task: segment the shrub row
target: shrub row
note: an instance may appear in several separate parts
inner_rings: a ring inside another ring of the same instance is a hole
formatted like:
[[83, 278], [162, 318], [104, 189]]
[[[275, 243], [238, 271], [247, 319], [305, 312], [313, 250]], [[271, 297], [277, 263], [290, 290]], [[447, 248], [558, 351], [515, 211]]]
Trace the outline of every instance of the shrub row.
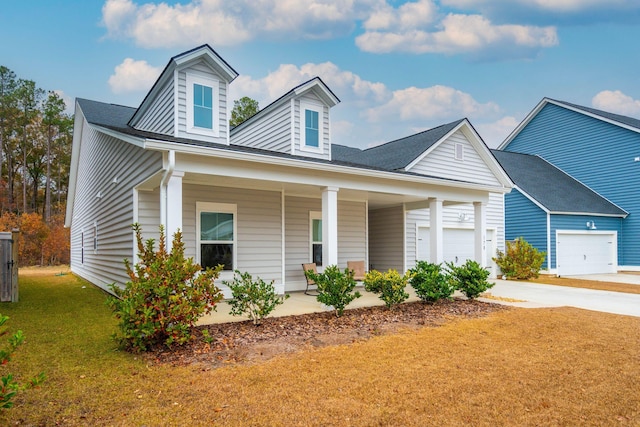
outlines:
[[[214, 282], [219, 276], [222, 267], [202, 269], [193, 259], [185, 257], [181, 232], [174, 233], [170, 251], [165, 247], [165, 232], [160, 226], [160, 237], [156, 251], [154, 238], [143, 242], [139, 224], [134, 224], [139, 261], [134, 267], [125, 259], [126, 270], [130, 279], [123, 288], [112, 285], [111, 289], [115, 295], [107, 300], [119, 322], [119, 333], [114, 334], [114, 338], [125, 348], [132, 351], [144, 351], [156, 345], [170, 346], [183, 344], [192, 339], [194, 326], [200, 317], [216, 309], [216, 304], [224, 297]], [[446, 272], [441, 265], [421, 262], [402, 276], [393, 268], [385, 272], [371, 271], [364, 277], [365, 290], [378, 294], [389, 310], [409, 298], [406, 287], [409, 282], [423, 301], [434, 302], [443, 298], [450, 298], [455, 289], [459, 289], [469, 298], [474, 298], [494, 285], [487, 282], [488, 271], [472, 260], [461, 266], [446, 263]], [[233, 281], [223, 281], [231, 290], [232, 294], [230, 315], [238, 316], [246, 315], [256, 326], [289, 296], [276, 295], [273, 280], [269, 283], [236, 270]], [[346, 306], [362, 295], [355, 288], [354, 271], [347, 269], [342, 271], [335, 265], [326, 267], [322, 273], [307, 272], [307, 277], [315, 281], [318, 289], [318, 301], [334, 309], [337, 316], [341, 316]]]

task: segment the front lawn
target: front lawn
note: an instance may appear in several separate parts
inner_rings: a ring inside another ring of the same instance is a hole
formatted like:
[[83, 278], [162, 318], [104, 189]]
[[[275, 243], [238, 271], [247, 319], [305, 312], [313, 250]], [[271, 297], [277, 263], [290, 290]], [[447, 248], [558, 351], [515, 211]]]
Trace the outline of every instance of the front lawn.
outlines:
[[375, 425], [640, 425], [640, 319], [568, 308], [501, 310], [484, 318], [450, 321], [439, 327], [429, 326], [343, 345], [311, 349], [251, 365], [233, 365], [217, 368], [201, 364], [176, 367], [119, 351], [110, 337], [117, 325], [106, 305], [103, 292], [70, 275], [56, 276], [54, 270], [35, 275], [34, 270], [21, 276], [19, 304], [1, 303], [0, 312], [10, 316], [9, 327], [23, 330], [27, 339], [10, 363], [0, 368], [3, 375], [11, 371], [24, 379], [44, 370], [48, 377], [39, 389], [26, 391], [17, 398], [15, 407], [0, 414], [0, 425], [237, 425], [322, 426]]

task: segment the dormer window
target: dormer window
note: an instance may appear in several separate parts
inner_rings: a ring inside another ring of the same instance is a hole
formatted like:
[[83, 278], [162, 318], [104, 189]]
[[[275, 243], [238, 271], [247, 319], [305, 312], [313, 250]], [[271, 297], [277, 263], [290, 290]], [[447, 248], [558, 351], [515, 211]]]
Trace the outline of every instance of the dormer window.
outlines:
[[193, 107], [194, 111], [193, 113], [194, 127], [209, 129], [213, 129], [213, 118], [212, 95], [213, 90], [212, 87], [202, 85], [195, 83], [193, 84], [194, 100]]
[[218, 137], [218, 100], [219, 82], [210, 76], [205, 76], [191, 71], [186, 73], [187, 123], [187, 132], [194, 134]]
[[301, 131], [301, 149], [305, 151], [317, 152], [319, 153], [323, 152], [323, 133], [322, 129], [323, 117], [323, 106], [305, 102], [300, 102], [301, 116], [301, 121], [300, 125]]

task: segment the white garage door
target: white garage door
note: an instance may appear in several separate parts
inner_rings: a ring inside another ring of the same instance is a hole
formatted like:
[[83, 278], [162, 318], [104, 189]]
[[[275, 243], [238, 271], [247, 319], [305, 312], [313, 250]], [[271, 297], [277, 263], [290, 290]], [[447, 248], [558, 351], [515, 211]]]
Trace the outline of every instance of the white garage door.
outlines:
[[[467, 259], [474, 259], [474, 229], [460, 229], [446, 228], [443, 230], [444, 246], [444, 261], [460, 265], [465, 263]], [[418, 227], [418, 251], [417, 255], [419, 260], [429, 260], [430, 250], [429, 231], [429, 227]], [[493, 264], [491, 259], [495, 252], [494, 243], [494, 230], [487, 230], [486, 237], [486, 246], [487, 256], [486, 265], [489, 266]]]
[[615, 273], [617, 270], [617, 234], [608, 232], [591, 232], [578, 234], [574, 233], [558, 231], [557, 234], [556, 255], [557, 259], [557, 275], [573, 275], [584, 274]]

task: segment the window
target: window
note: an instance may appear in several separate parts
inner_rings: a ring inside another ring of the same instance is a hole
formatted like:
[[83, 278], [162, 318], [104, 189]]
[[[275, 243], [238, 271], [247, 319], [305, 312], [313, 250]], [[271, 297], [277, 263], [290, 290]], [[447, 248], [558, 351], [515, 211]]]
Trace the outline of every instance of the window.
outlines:
[[218, 137], [218, 99], [219, 81], [209, 76], [192, 71], [187, 71], [186, 76], [186, 103], [187, 125], [187, 133]]
[[310, 242], [311, 246], [310, 250], [311, 254], [311, 262], [315, 263], [318, 266], [322, 266], [322, 221], [320, 212], [310, 212]]
[[193, 84], [194, 99], [193, 108], [194, 126], [208, 129], [212, 129], [213, 124], [212, 119], [213, 115], [212, 102], [212, 88], [208, 86], [204, 86], [196, 83]]
[[319, 147], [319, 134], [318, 119], [319, 113], [316, 111], [305, 109], [305, 145], [309, 147]]
[[300, 105], [301, 116], [300, 121], [301, 137], [300, 148], [304, 151], [319, 152], [319, 153], [323, 151], [323, 132], [322, 128], [323, 118], [323, 107], [318, 104], [318, 105], [307, 102], [301, 102]]
[[224, 271], [231, 271], [235, 270], [236, 258], [236, 205], [199, 202], [197, 204], [197, 219], [198, 241], [197, 246], [199, 263], [204, 268], [210, 267], [214, 268], [221, 263]]

